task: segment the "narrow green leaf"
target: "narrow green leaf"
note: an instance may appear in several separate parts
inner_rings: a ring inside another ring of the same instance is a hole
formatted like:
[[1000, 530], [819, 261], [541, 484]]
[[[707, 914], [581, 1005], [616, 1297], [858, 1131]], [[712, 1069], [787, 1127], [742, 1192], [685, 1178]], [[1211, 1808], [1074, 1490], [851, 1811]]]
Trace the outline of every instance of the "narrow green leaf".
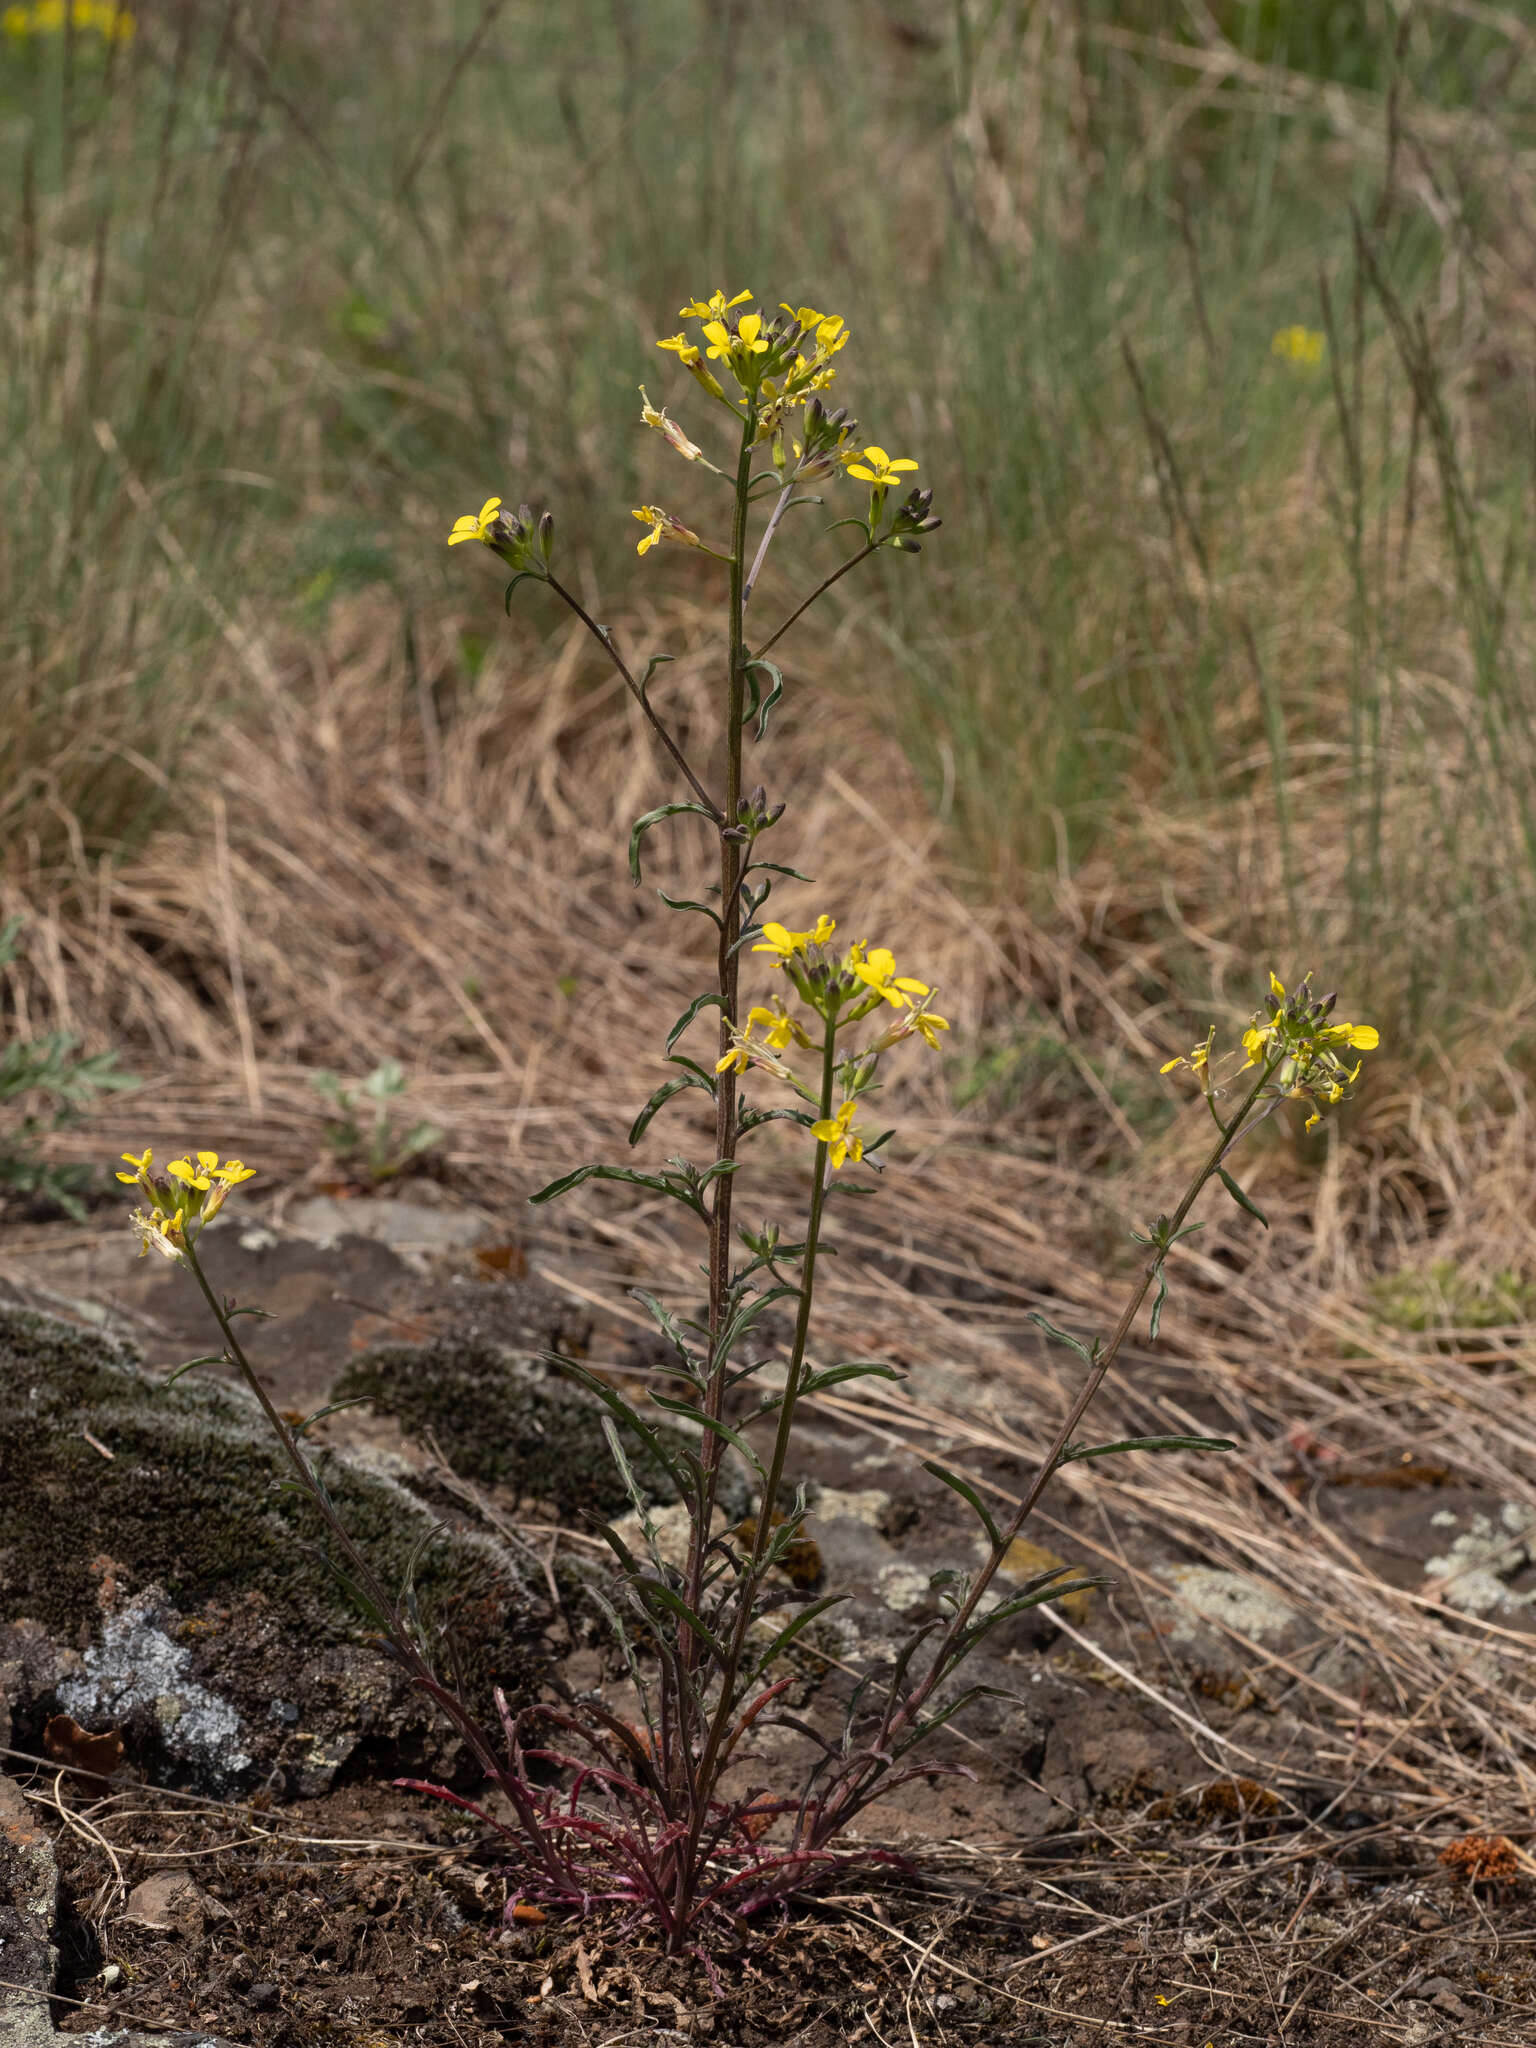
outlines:
[[334, 1413], [360, 1405], [367, 1405], [370, 1397], [361, 1395], [332, 1402], [310, 1415], [294, 1428], [293, 1433], [295, 1440], [299, 1439], [315, 1424]]
[[1156, 1341], [1159, 1333], [1162, 1308], [1167, 1296], [1168, 1290], [1163, 1261], [1159, 1260], [1154, 1270], [1157, 1287], [1149, 1318], [1149, 1336], [1151, 1341]]
[[[756, 737], [760, 742], [765, 736], [770, 712], [783, 694], [784, 683], [781, 671], [775, 663], [762, 657], [755, 657], [747, 662], [744, 669], [749, 695], [746, 717], [757, 719]], [[765, 700], [756, 673], [760, 669], [770, 680], [770, 688]]]
[[720, 1668], [728, 1664], [728, 1654], [724, 1646], [702, 1620], [669, 1585], [642, 1576], [633, 1582], [633, 1591], [648, 1606], [655, 1602], [685, 1624], [705, 1645]]
[[830, 1608], [847, 1600], [850, 1596], [846, 1594], [831, 1594], [822, 1596], [798, 1611], [793, 1620], [781, 1629], [759, 1659], [748, 1682], [748, 1686], [755, 1686], [801, 1632]]
[[666, 1039], [666, 1050], [670, 1054], [677, 1041], [702, 1012], [709, 1007], [724, 1010], [724, 1000], [718, 992], [710, 991], [696, 996], [689, 1004], [672, 1027]]
[[965, 1479], [932, 1460], [923, 1460], [922, 1468], [938, 1479], [969, 1504], [983, 1524], [992, 1550], [995, 1554], [1003, 1548], [1003, 1541], [996, 1522], [975, 1487]]
[[811, 1395], [819, 1393], [834, 1385], [866, 1377], [877, 1377], [900, 1384], [907, 1376], [888, 1363], [872, 1361], [851, 1361], [816, 1371], [804, 1381], [800, 1389], [801, 1395]]
[[278, 1319], [275, 1313], [256, 1306], [244, 1306], [226, 1309], [225, 1314], [226, 1320], [232, 1321], [242, 1317], [272, 1320]]
[[1224, 1167], [1218, 1166], [1217, 1170], [1219, 1177], [1230, 1196], [1244, 1210], [1254, 1216], [1266, 1230], [1270, 1227], [1267, 1217], [1227, 1171]]
[[692, 1192], [680, 1186], [673, 1176], [648, 1174], [602, 1164], [593, 1164], [577, 1169], [540, 1189], [528, 1198], [531, 1205], [539, 1205], [558, 1198], [584, 1182], [595, 1179], [627, 1183], [647, 1188], [656, 1193], [669, 1196], [703, 1216], [703, 1205]]
[[748, 1443], [734, 1430], [718, 1419], [711, 1416], [694, 1404], [652, 1391], [651, 1396], [652, 1405], [669, 1413], [674, 1413], [702, 1427], [733, 1447], [749, 1465], [760, 1480], [765, 1478], [764, 1467]]
[[1069, 1348], [1089, 1364], [1096, 1364], [1098, 1347], [1096, 1340], [1091, 1350], [1088, 1345], [1052, 1323], [1042, 1313], [1031, 1311], [1027, 1319], [1039, 1326], [1051, 1340]]
[[701, 816], [713, 823], [718, 822], [705, 807], [695, 801], [672, 803], [658, 807], [639, 818], [632, 829], [629, 845], [629, 865], [632, 878], [637, 884], [641, 881], [641, 847], [644, 836], [654, 825], [676, 816], [689, 813]]
[[675, 910], [694, 912], [705, 915], [718, 928], [723, 928], [723, 922], [718, 911], [706, 904], [690, 899], [675, 898], [663, 890], [657, 889], [657, 895], [666, 906]]
[[670, 1079], [659, 1086], [638, 1114], [628, 1134], [628, 1142], [632, 1147], [636, 1144], [660, 1109], [679, 1094], [692, 1089], [700, 1089], [713, 1096], [714, 1090], [701, 1078], [693, 1073], [686, 1073]]
[[1060, 1463], [1092, 1459], [1132, 1451], [1224, 1451], [1238, 1448], [1235, 1440], [1198, 1436], [1173, 1435], [1120, 1440], [1095, 1446], [1079, 1445], [1069, 1446], [1062, 1455]]
[[228, 1362], [224, 1354], [207, 1354], [192, 1359], [171, 1371], [161, 1382], [162, 1387], [168, 1387], [184, 1375], [201, 1366], [220, 1365]]

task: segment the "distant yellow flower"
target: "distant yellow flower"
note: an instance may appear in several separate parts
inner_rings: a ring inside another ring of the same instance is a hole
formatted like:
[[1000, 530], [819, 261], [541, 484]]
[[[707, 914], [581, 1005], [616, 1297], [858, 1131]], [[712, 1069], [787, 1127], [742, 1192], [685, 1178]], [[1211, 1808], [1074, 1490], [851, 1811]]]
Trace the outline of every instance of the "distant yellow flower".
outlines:
[[754, 944], [753, 952], [772, 952], [783, 962], [805, 953], [808, 947], [825, 945], [836, 929], [835, 921], [823, 914], [818, 919], [815, 927], [807, 931], [795, 932], [774, 921], [766, 922], [762, 928], [762, 938], [766, 943]]
[[704, 546], [699, 536], [662, 508], [650, 505], [633, 508], [632, 516], [652, 529], [637, 545], [637, 552], [642, 555], [666, 537], [697, 548]]
[[95, 32], [109, 42], [126, 43], [136, 33], [136, 19], [127, 8], [115, 5], [112, 0], [75, 0], [66, 8], [65, 0], [34, 0], [32, 5], [9, 5], [0, 16], [0, 32], [17, 41], [33, 34], [54, 34], [63, 32], [68, 18], [77, 32]]
[[1271, 353], [1275, 356], [1306, 367], [1317, 367], [1323, 360], [1326, 347], [1326, 336], [1298, 324], [1276, 331], [1271, 342]]
[[911, 1030], [922, 1037], [931, 1049], [938, 1050], [938, 1034], [951, 1028], [947, 1020], [926, 1010], [917, 1010], [907, 1022]]
[[891, 459], [882, 447], [869, 446], [863, 449], [864, 462], [849, 462], [847, 474], [883, 490], [898, 482], [901, 473], [918, 471], [919, 465], [915, 460], [907, 458]]
[[491, 534], [497, 523], [502, 501], [499, 496], [486, 499], [478, 515], [464, 515], [457, 520], [448, 538], [447, 545], [453, 545], [468, 541], [477, 540], [489, 546], [493, 545]]
[[812, 1133], [819, 1141], [828, 1145], [831, 1166], [836, 1171], [849, 1159], [856, 1163], [864, 1156], [861, 1136], [852, 1124], [858, 1104], [851, 1099], [842, 1104], [834, 1117], [819, 1121], [812, 1125]]
[[722, 288], [714, 292], [707, 301], [701, 300], [691, 302], [680, 309], [682, 317], [694, 317], [703, 320], [721, 320], [726, 313], [738, 305], [750, 301], [753, 296], [750, 290], [743, 290], [727, 300]]

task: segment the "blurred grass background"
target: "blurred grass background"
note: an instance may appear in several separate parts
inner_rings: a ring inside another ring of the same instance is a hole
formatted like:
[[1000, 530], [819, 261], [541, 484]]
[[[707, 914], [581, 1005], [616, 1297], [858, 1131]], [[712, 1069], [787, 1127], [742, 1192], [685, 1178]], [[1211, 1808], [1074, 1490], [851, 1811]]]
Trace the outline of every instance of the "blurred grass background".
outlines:
[[[1319, 967], [1426, 1074], [1478, 1038], [1490, 1063], [1527, 1073], [1536, 840], [1531, 588], [1536, 447], [1536, 39], [1516, 11], [1466, 0], [966, 0], [757, 7], [740, 0], [431, 0], [380, 12], [322, 0], [144, 0], [128, 37], [85, 27], [0, 37], [5, 439], [0, 454], [0, 887], [90, 915], [90, 878], [183, 817], [195, 749], [278, 682], [268, 648], [320, 639], [332, 608], [363, 590], [410, 674], [423, 638], [455, 619], [460, 673], [433, 716], [472, 704], [488, 646], [512, 628], [442, 540], [452, 518], [494, 491], [555, 506], [562, 546], [613, 614], [655, 596], [627, 511], [649, 487], [635, 385], [689, 415], [690, 384], [653, 345], [685, 298], [719, 284], [844, 311], [856, 336], [847, 381], [870, 439], [920, 458], [947, 524], [918, 567], [901, 560], [844, 600], [830, 653], [806, 652], [818, 690], [845, 693], [899, 737], [974, 899], [1054, 906], [1082, 948], [1146, 949], [1146, 998], [1201, 1020], [1215, 990], [1255, 987], [1260, 966]], [[1327, 337], [1317, 362], [1274, 352], [1271, 338], [1294, 325]], [[989, 1088], [1014, 1054], [1006, 1029], [972, 1077]]]

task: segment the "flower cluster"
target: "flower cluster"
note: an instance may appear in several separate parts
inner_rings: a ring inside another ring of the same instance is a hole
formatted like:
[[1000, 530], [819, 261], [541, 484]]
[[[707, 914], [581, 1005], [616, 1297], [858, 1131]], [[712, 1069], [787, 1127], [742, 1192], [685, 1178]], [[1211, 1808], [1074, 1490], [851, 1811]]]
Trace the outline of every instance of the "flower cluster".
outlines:
[[[1297, 1099], [1312, 1105], [1305, 1127], [1309, 1131], [1320, 1122], [1324, 1110], [1340, 1102], [1359, 1077], [1362, 1062], [1347, 1065], [1342, 1053], [1371, 1051], [1379, 1047], [1379, 1034], [1374, 1026], [1330, 1021], [1337, 1001], [1337, 995], [1314, 996], [1309, 975], [1290, 993], [1272, 972], [1266, 1001], [1241, 1039], [1246, 1058], [1240, 1071], [1261, 1067], [1268, 1069], [1270, 1100]], [[1209, 1100], [1215, 1093], [1210, 1071], [1215, 1027], [1190, 1052], [1165, 1062], [1160, 1071], [1165, 1074], [1187, 1064], [1196, 1074]]]
[[216, 1151], [202, 1150], [168, 1162], [163, 1180], [151, 1175], [153, 1153], [148, 1149], [140, 1156], [124, 1154], [122, 1159], [135, 1170], [115, 1176], [122, 1183], [142, 1189], [148, 1199], [149, 1208], [134, 1211], [132, 1221], [141, 1238], [141, 1256], [153, 1248], [172, 1259], [182, 1260], [188, 1246], [219, 1211], [232, 1187], [254, 1176], [254, 1171], [235, 1158], [221, 1164]]
[[1301, 367], [1315, 368], [1323, 362], [1327, 340], [1323, 333], [1296, 324], [1275, 332], [1271, 342], [1271, 354]]
[[33, 36], [62, 34], [68, 25], [76, 33], [97, 34], [109, 43], [127, 44], [136, 33], [135, 15], [112, 0], [30, 0], [30, 4], [8, 4], [0, 14], [0, 32], [17, 43]]
[[752, 951], [771, 955], [817, 1020], [824, 1037], [818, 1042], [779, 997], [749, 1010], [744, 1028], [732, 1028], [730, 1046], [717, 1063], [716, 1072], [762, 1069], [791, 1085], [804, 1100], [817, 1102], [817, 1095], [797, 1078], [781, 1056], [792, 1047], [824, 1051], [840, 1030], [878, 1012], [891, 1012], [875, 1038], [858, 1051], [840, 1055], [835, 1070], [845, 1096], [836, 1112], [811, 1123], [812, 1134], [828, 1148], [832, 1168], [863, 1158], [864, 1142], [854, 1122], [858, 1099], [873, 1083], [880, 1056], [908, 1038], [919, 1037], [933, 1050], [950, 1024], [931, 1010], [933, 988], [915, 977], [897, 973], [893, 952], [856, 940], [840, 955], [828, 950], [836, 929], [835, 920], [823, 914], [810, 929], [795, 931], [775, 921], [766, 922]]

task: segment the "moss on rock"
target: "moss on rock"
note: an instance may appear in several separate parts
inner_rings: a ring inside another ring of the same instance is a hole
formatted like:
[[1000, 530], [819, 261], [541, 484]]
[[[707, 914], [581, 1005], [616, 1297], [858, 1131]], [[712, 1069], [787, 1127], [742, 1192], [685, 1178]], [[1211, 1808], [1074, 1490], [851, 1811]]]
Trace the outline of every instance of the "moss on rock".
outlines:
[[[308, 1500], [289, 1485], [287, 1462], [246, 1390], [220, 1381], [184, 1379], [168, 1389], [144, 1372], [134, 1346], [46, 1315], [0, 1306], [0, 1623], [29, 1616], [63, 1644], [82, 1651], [101, 1633], [105, 1617], [148, 1588], [156, 1588], [178, 1615], [262, 1613], [265, 1634], [299, 1674], [323, 1668], [327, 1650], [368, 1632], [325, 1560], [319, 1519]], [[453, 1658], [472, 1694], [487, 1699], [491, 1681], [520, 1693], [544, 1668], [548, 1655], [539, 1637], [545, 1609], [505, 1550], [488, 1537], [444, 1531], [415, 1561], [414, 1582], [424, 1623], [451, 1636]], [[343, 1521], [386, 1587], [398, 1590], [437, 1518], [402, 1485], [335, 1452], [316, 1451], [315, 1458]], [[211, 1623], [205, 1663], [218, 1670], [220, 1624]]]
[[[477, 1483], [502, 1486], [552, 1504], [564, 1517], [622, 1515], [631, 1504], [602, 1432], [603, 1405], [589, 1393], [552, 1375], [541, 1365], [480, 1340], [417, 1345], [384, 1345], [352, 1361], [332, 1391], [332, 1399], [363, 1398], [415, 1436], [430, 1430], [456, 1473]], [[637, 1483], [650, 1501], [672, 1501], [676, 1494], [661, 1465], [633, 1436], [625, 1445]], [[746, 1494], [735, 1474], [727, 1474], [727, 1513], [740, 1512]], [[672, 1425], [657, 1419], [653, 1424], [659, 1437], [680, 1447], [687, 1441]]]

